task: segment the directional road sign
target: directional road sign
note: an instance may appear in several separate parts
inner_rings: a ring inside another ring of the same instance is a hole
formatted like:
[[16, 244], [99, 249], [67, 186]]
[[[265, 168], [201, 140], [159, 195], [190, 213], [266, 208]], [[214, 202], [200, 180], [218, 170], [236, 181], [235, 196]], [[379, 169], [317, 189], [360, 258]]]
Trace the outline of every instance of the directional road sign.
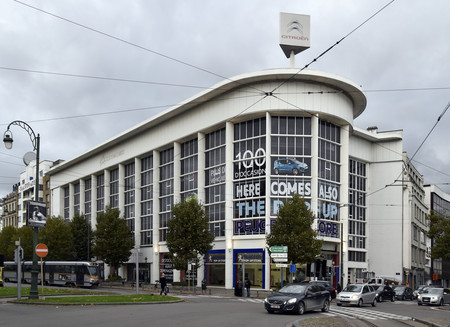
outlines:
[[288, 254], [289, 253], [275, 253], [277, 252], [273, 253], [270, 254], [271, 258], [287, 258]]
[[271, 259], [275, 262], [287, 262], [288, 260], [288, 258], [286, 257], [282, 258], [273, 258]]
[[269, 251], [272, 253], [287, 253], [288, 251], [288, 247], [286, 246], [273, 246], [269, 248]]

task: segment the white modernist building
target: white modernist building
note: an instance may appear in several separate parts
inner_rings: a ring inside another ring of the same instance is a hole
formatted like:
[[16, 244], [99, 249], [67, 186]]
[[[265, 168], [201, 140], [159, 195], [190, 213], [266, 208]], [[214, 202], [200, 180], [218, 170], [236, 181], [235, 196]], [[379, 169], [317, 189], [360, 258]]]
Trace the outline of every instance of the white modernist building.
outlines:
[[[324, 242], [321, 256], [314, 264], [296, 268], [297, 278], [308, 277], [330, 279], [335, 285], [340, 278], [345, 283], [366, 277], [368, 272], [390, 276], [405, 277], [402, 238], [395, 236], [404, 232], [401, 187], [384, 187], [397, 180], [404, 166], [402, 132], [398, 131], [379, 133], [376, 129], [362, 130], [354, 126], [354, 119], [363, 113], [367, 99], [358, 85], [344, 78], [327, 73], [289, 68], [261, 71], [242, 75], [222, 82], [177, 106], [165, 111], [76, 157], [52, 168], [50, 172], [52, 214], [71, 219], [76, 213], [83, 213], [95, 226], [97, 213], [109, 206], [119, 208], [134, 233], [136, 245], [139, 250], [140, 273], [154, 282], [164, 271], [169, 280], [184, 280], [184, 273], [172, 269], [165, 241], [172, 205], [196, 194], [210, 217], [210, 228], [215, 237], [214, 248], [204, 258], [204, 265], [196, 272], [199, 281], [206, 277], [208, 284], [232, 288], [244, 272], [256, 288], [268, 289], [281, 283], [281, 276], [290, 276], [290, 269], [271, 261], [265, 240], [282, 201], [296, 193], [304, 197], [315, 215], [315, 226]], [[135, 262], [131, 257], [130, 262], [122, 268], [121, 275], [131, 280], [134, 276]]]

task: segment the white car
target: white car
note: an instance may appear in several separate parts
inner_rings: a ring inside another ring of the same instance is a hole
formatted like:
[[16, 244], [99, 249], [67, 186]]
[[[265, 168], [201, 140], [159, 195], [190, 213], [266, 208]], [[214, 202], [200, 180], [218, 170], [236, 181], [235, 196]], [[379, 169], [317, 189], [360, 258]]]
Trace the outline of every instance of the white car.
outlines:
[[341, 306], [344, 304], [362, 306], [365, 304], [370, 304], [375, 308], [377, 301], [377, 294], [375, 289], [371, 285], [365, 284], [349, 284], [338, 294], [336, 298], [336, 302], [337, 306]]
[[417, 302], [418, 300], [418, 305], [427, 304], [433, 304], [442, 306], [446, 304], [450, 303], [450, 290], [448, 289], [433, 287], [434, 288], [429, 288], [418, 294]]

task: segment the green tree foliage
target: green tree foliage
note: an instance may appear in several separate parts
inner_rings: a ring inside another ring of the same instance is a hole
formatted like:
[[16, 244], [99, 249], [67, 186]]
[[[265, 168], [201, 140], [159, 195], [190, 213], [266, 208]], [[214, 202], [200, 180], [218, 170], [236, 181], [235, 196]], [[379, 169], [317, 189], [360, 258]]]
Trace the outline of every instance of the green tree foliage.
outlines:
[[18, 229], [12, 226], [6, 226], [0, 233], [0, 254], [3, 254], [5, 260], [10, 261], [14, 260], [14, 251], [17, 247], [14, 243], [19, 240], [19, 239], [24, 252], [24, 260], [32, 260], [34, 248], [33, 247], [33, 231], [31, 227], [24, 226]]
[[314, 262], [317, 256], [321, 254], [322, 241], [317, 238], [317, 232], [311, 228], [314, 221], [313, 213], [308, 209], [304, 200], [297, 193], [290, 199], [286, 200], [279, 210], [277, 220], [273, 225], [271, 230], [271, 234], [267, 236], [266, 242], [268, 247], [281, 245], [288, 246], [288, 260], [293, 263], [304, 264]]
[[73, 239], [71, 230], [69, 226], [66, 222], [62, 217], [54, 217], [47, 219], [46, 227], [39, 229], [39, 242], [47, 245], [48, 249], [48, 253], [45, 259], [48, 260], [68, 260], [73, 259]]
[[427, 234], [433, 241], [433, 245], [431, 249], [431, 258], [436, 259], [441, 258], [446, 260], [450, 260], [450, 217], [446, 217], [438, 214], [432, 211], [430, 215], [427, 215], [427, 219], [429, 222], [429, 230]]
[[14, 260], [14, 255], [13, 251], [14, 247], [10, 246], [13, 245], [16, 239], [15, 240], [16, 229], [12, 226], [6, 226], [0, 233], [0, 254], [4, 254], [4, 260], [7, 261]]
[[168, 221], [167, 245], [175, 269], [182, 270], [187, 270], [188, 261], [194, 258], [198, 266], [199, 258], [206, 254], [208, 250], [212, 250], [212, 243], [214, 240], [214, 235], [210, 233], [209, 226], [209, 218], [206, 214], [202, 205], [198, 202], [196, 198], [191, 198], [186, 201], [175, 205], [172, 209], [173, 217]]
[[73, 237], [73, 250], [74, 258], [81, 260], [90, 260], [91, 255], [91, 251], [93, 244], [93, 235], [91, 227], [84, 215], [79, 215], [77, 214], [69, 224]]
[[117, 277], [117, 269], [120, 264], [128, 261], [131, 254], [131, 250], [134, 246], [133, 235], [126, 223], [125, 219], [121, 218], [119, 210], [108, 207], [105, 212], [101, 212], [97, 217], [96, 231], [94, 233], [94, 237], [95, 243], [93, 249], [94, 254], [101, 257], [112, 269], [112, 275]]

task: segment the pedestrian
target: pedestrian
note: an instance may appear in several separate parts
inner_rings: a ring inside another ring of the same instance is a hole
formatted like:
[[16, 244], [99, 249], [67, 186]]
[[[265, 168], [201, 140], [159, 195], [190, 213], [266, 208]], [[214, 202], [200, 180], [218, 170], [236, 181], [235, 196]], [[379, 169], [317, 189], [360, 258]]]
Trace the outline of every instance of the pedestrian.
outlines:
[[247, 278], [245, 282], [245, 287], [247, 291], [247, 297], [250, 297], [250, 293], [251, 283], [249, 279]]
[[202, 294], [206, 294], [206, 290], [207, 288], [206, 283], [206, 279], [203, 279], [201, 285], [202, 290]]
[[235, 296], [240, 296], [238, 297], [242, 296], [242, 282], [239, 280], [236, 281], [235, 290]]
[[342, 291], [342, 288], [339, 282], [338, 281], [336, 289], [338, 294], [339, 293]]
[[160, 278], [161, 289], [160, 294], [161, 296], [164, 292], [164, 295], [167, 295], [167, 289], [166, 291], [167, 281], [164, 273], [163, 272]]

